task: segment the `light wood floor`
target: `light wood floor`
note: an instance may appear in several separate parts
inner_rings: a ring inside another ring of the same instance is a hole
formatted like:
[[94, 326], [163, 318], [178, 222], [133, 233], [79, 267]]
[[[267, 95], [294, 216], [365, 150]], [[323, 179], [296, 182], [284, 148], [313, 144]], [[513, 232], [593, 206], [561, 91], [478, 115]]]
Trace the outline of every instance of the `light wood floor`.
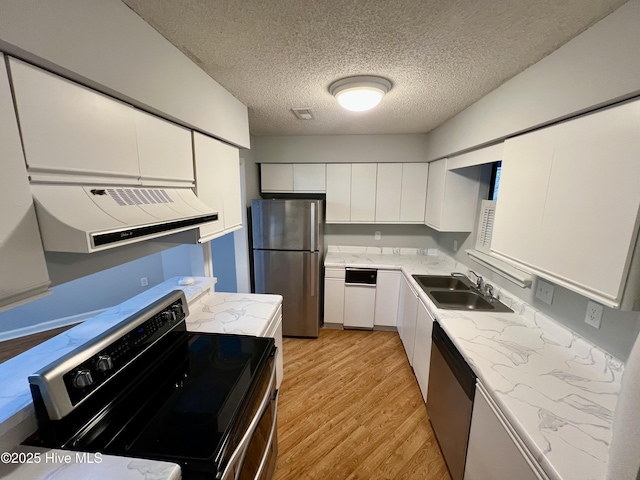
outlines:
[[317, 340], [284, 338], [284, 377], [279, 397], [278, 441], [279, 453], [274, 480], [321, 479], [331, 480], [344, 479], [450, 479], [430, 424], [422, 397], [397, 333], [322, 329]]

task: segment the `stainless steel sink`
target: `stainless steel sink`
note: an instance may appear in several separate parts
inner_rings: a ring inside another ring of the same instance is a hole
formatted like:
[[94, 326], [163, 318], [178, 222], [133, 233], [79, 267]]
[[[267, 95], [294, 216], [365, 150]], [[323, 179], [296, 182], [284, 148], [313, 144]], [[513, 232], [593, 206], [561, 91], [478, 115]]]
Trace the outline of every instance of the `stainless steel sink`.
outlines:
[[413, 275], [413, 277], [423, 290], [431, 299], [437, 308], [441, 309], [460, 310], [470, 310], [504, 312], [513, 312], [511, 309], [496, 299], [492, 299], [481, 294], [465, 275], [457, 276], [435, 275]]
[[497, 300], [492, 300], [483, 296], [478, 293], [470, 291], [430, 290], [425, 293], [435, 302], [437, 308], [445, 309], [460, 310], [473, 310], [503, 312], [512, 312], [511, 309]]
[[441, 289], [455, 291], [465, 291], [471, 289], [470, 285], [458, 278], [450, 276], [426, 275], [413, 275], [413, 277], [423, 289]]

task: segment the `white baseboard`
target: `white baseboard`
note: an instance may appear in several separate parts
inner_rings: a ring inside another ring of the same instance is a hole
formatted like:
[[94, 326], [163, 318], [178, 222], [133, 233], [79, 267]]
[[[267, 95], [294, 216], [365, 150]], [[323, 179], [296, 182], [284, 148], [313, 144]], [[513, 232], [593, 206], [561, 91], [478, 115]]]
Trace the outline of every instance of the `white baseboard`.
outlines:
[[108, 309], [107, 308], [61, 318], [41, 323], [27, 327], [1, 332], [0, 333], [0, 342], [22, 337], [62, 327], [80, 323], [90, 318], [94, 317]]

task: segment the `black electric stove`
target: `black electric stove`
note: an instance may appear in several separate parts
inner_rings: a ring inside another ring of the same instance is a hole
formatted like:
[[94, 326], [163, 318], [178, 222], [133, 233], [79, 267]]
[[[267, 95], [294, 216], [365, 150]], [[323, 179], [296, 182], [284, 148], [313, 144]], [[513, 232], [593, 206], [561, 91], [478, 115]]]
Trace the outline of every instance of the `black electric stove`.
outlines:
[[40, 430], [29, 443], [41, 446], [162, 460], [179, 463], [185, 479], [206, 479], [239, 478], [245, 462], [256, 475], [242, 475], [243, 478], [269, 478], [275, 462], [275, 425], [276, 409], [274, 339], [239, 335], [201, 334], [186, 331], [184, 319], [188, 311], [182, 292], [176, 291], [114, 327], [102, 335], [29, 377]]

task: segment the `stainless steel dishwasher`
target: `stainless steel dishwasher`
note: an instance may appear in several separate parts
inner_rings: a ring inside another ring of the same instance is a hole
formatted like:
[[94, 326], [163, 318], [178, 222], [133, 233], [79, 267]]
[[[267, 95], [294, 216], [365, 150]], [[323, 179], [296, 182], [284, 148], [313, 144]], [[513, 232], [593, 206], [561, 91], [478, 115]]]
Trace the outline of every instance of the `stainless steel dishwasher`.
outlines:
[[453, 480], [463, 480], [476, 380], [476, 376], [437, 321], [433, 325], [427, 409], [432, 426], [446, 463]]
[[364, 329], [371, 330], [374, 326], [374, 320], [376, 293], [377, 275], [377, 269], [351, 268], [346, 268], [345, 275], [344, 302], [344, 328]]

